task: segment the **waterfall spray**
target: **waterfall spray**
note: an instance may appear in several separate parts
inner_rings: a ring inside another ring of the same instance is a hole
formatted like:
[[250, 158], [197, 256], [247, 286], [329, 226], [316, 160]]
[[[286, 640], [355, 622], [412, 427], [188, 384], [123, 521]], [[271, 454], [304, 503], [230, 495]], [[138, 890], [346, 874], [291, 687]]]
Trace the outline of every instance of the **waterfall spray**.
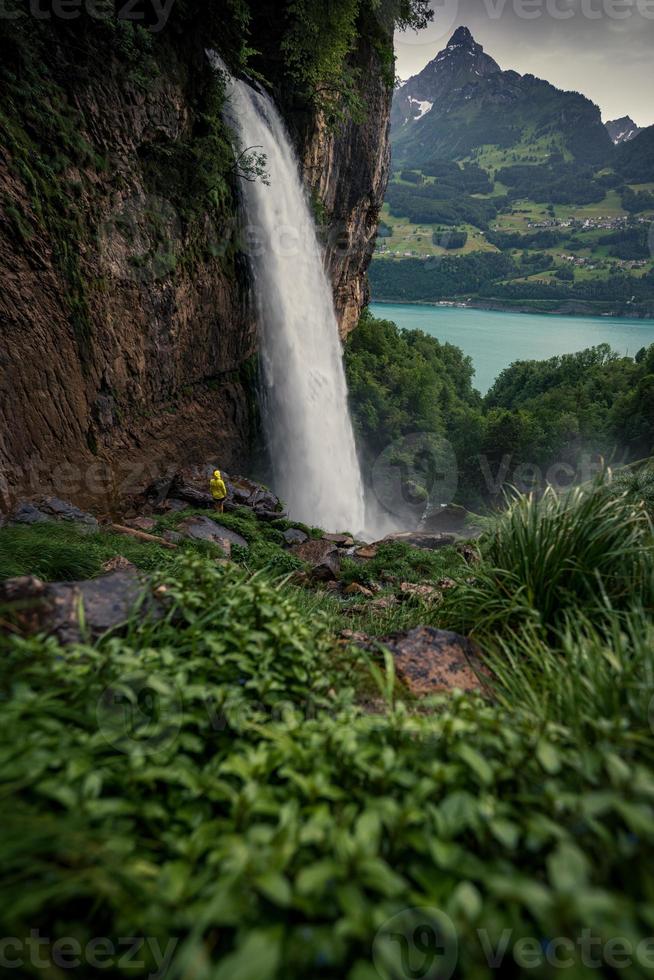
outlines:
[[[298, 161], [281, 117], [269, 96], [240, 80], [229, 77], [226, 115], [243, 149], [265, 154], [269, 185], [260, 179], [242, 182], [247, 248], [253, 281], [258, 319], [263, 380], [263, 411], [265, 430], [273, 465], [275, 489], [285, 501], [292, 518], [333, 530], [361, 531], [365, 523], [363, 487], [349, 412], [341, 346], [331, 290], [306, 193], [301, 181]], [[217, 54], [209, 54], [214, 67], [227, 72]]]

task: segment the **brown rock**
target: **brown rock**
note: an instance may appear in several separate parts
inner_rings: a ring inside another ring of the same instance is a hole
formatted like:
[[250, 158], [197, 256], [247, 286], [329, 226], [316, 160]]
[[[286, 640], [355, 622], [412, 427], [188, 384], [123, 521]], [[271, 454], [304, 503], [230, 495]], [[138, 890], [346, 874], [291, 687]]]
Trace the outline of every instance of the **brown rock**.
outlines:
[[45, 585], [38, 580], [29, 578], [7, 581], [0, 586], [0, 594], [11, 598], [7, 611], [9, 617], [21, 632], [28, 634], [43, 632], [55, 636], [64, 644], [79, 642], [87, 639], [94, 640], [111, 630], [122, 629], [135, 614], [140, 620], [148, 616], [159, 618], [163, 615], [163, 607], [148, 594], [148, 584], [133, 570], [118, 570], [97, 579], [73, 583], [57, 583]]
[[125, 571], [136, 572], [137, 570], [136, 566], [127, 559], [119, 555], [105, 562], [102, 566], [102, 571], [106, 574], [116, 571]]
[[311, 566], [311, 577], [315, 580], [325, 580], [335, 579], [340, 571], [340, 560], [337, 547], [334, 543], [323, 539], [317, 540], [311, 539], [302, 544], [294, 546], [290, 552]]
[[337, 546], [345, 548], [353, 547], [355, 543], [354, 538], [346, 534], [324, 534], [322, 539], [335, 543]]
[[457, 634], [428, 627], [420, 627], [406, 633], [398, 634], [383, 641], [394, 657], [397, 676], [413, 694], [418, 696], [451, 691], [458, 689], [471, 692], [483, 692], [485, 688], [476, 671], [483, 672], [478, 649], [471, 641]]
[[153, 531], [156, 527], [156, 521], [152, 518], [140, 516], [123, 522], [125, 526], [148, 533]]
[[406, 599], [417, 598], [429, 603], [436, 603], [442, 601], [442, 593], [439, 589], [432, 585], [423, 583], [421, 584], [414, 584], [405, 582], [400, 585], [400, 593], [401, 597]]
[[367, 608], [379, 612], [386, 611], [395, 607], [399, 604], [397, 597], [393, 595], [381, 597], [373, 601]]
[[374, 559], [377, 555], [379, 549], [377, 545], [367, 545], [355, 551], [355, 557], [365, 560], [369, 560]]
[[371, 590], [355, 582], [348, 586], [345, 590], [345, 595], [352, 596], [363, 596], [368, 598], [372, 598], [374, 594]]

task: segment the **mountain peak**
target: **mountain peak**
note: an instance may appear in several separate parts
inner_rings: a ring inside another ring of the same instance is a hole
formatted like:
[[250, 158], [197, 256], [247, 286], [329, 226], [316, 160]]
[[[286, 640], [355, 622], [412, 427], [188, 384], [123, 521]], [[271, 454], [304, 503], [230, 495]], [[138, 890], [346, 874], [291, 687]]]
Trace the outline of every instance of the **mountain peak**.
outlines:
[[619, 145], [626, 142], [630, 142], [642, 131], [633, 120], [628, 115], [616, 120], [610, 121], [605, 124], [614, 145]]
[[476, 43], [472, 34], [468, 27], [464, 26], [460, 26], [452, 36], [447, 46], [448, 48], [457, 47], [463, 47], [472, 48], [476, 46]]

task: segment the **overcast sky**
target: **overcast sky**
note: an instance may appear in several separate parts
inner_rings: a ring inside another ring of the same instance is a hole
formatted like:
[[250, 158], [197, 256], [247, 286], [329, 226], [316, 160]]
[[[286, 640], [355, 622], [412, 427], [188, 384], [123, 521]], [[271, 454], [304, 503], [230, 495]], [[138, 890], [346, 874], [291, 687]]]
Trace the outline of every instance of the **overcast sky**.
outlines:
[[629, 114], [640, 127], [654, 124], [654, 0], [433, 0], [435, 20], [424, 32], [397, 34], [398, 75], [404, 79], [419, 72], [446, 44], [454, 30], [461, 25], [468, 26], [477, 40], [503, 69], [513, 68], [523, 74], [530, 72], [562, 88], [580, 91], [601, 107], [605, 121]]

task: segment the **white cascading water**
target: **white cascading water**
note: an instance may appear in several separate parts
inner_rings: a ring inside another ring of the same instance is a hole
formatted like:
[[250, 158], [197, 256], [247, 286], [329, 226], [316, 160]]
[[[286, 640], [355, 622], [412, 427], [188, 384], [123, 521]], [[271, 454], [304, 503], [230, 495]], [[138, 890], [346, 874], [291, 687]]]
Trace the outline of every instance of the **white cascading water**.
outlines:
[[[259, 326], [264, 388], [264, 423], [273, 465], [276, 492], [284, 499], [292, 518], [330, 530], [362, 532], [365, 518], [363, 487], [349, 411], [341, 345], [331, 289], [328, 281], [309, 203], [300, 178], [298, 161], [282, 119], [270, 97], [241, 81], [230, 77], [226, 115], [239, 140], [241, 150], [265, 154], [269, 186], [260, 179], [242, 182], [248, 252], [253, 278]], [[209, 54], [214, 67], [226, 73], [224, 63], [213, 53]]]

